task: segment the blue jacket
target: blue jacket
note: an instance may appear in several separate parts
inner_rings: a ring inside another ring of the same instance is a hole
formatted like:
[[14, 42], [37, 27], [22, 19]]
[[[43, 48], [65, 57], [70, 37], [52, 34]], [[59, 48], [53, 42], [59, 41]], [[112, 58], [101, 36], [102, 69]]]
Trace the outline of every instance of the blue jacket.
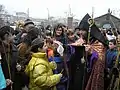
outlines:
[[116, 49], [110, 50], [109, 48], [106, 53], [106, 67], [111, 69], [113, 67], [114, 63], [114, 60], [115, 62], [117, 57], [118, 51]]

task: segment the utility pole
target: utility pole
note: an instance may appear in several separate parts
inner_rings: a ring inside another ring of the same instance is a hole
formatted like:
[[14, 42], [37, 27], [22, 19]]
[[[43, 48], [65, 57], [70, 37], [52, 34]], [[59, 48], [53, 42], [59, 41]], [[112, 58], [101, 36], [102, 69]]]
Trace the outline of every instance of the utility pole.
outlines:
[[92, 18], [94, 18], [94, 7], [92, 7]]
[[71, 10], [70, 4], [69, 3], [69, 8], [68, 17], [74, 17], [74, 16]]
[[50, 24], [50, 16], [49, 9], [47, 7], [48, 17], [48, 24]]
[[71, 17], [71, 8], [69, 3], [69, 10], [68, 17]]
[[72, 13], [71, 12], [71, 8], [69, 3], [69, 8], [67, 20], [67, 25], [69, 29], [73, 29], [73, 17], [74, 17]]
[[28, 7], [27, 14], [27, 18], [29, 18], [29, 9]]

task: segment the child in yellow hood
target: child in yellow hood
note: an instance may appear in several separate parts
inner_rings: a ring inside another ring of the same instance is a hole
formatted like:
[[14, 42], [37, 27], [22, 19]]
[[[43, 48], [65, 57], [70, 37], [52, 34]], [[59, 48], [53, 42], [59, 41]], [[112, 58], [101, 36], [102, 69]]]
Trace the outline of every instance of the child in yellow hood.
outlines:
[[43, 41], [39, 38], [38, 38], [34, 40], [33, 40], [31, 49], [32, 55], [32, 57], [25, 71], [27, 75], [28, 75], [30, 79], [29, 86], [29, 90], [56, 90], [56, 86], [55, 88], [56, 84], [58, 84], [59, 83], [62, 76], [61, 72], [60, 74], [53, 74], [53, 71], [52, 70], [56, 68], [56, 65], [53, 63], [48, 61], [47, 56], [45, 52], [45, 51], [47, 48]]

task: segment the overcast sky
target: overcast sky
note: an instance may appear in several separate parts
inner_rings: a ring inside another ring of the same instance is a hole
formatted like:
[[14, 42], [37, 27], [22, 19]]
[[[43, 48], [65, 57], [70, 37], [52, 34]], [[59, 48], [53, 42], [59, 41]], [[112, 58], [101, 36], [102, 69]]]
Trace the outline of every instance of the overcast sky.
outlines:
[[111, 8], [111, 10], [116, 9], [114, 10], [119, 10], [120, 8], [120, 0], [0, 0], [0, 4], [6, 5], [5, 6], [9, 13], [15, 13], [15, 11], [22, 12], [27, 12], [27, 8], [29, 8], [30, 14], [31, 17], [40, 18], [47, 18], [48, 12], [47, 7], [49, 10], [50, 16], [58, 17], [59, 16], [64, 17], [66, 16], [65, 12], [68, 12], [69, 8], [69, 3], [70, 5], [72, 13], [76, 16], [74, 17], [80, 19], [87, 13], [89, 13], [91, 16], [92, 8], [93, 6], [94, 8], [94, 17], [96, 17], [106, 13], [108, 10], [108, 8]]

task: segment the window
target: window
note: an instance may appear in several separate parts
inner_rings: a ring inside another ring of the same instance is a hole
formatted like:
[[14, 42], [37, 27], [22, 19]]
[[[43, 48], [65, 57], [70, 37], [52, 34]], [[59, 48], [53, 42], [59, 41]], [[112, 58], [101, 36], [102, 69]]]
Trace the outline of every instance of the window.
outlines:
[[103, 27], [105, 29], [110, 29], [111, 27], [111, 25], [109, 24], [104, 24]]

